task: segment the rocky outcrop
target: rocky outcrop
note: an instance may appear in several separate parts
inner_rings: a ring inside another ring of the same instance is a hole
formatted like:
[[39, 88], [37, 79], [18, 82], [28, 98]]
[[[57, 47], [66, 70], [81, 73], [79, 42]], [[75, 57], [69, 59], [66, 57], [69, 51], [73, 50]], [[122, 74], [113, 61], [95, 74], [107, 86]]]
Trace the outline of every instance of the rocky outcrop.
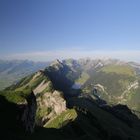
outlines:
[[38, 116], [37, 120], [37, 124], [43, 126], [47, 122], [52, 119], [56, 116], [60, 114], [64, 111], [66, 110], [66, 102], [64, 98], [63, 97], [63, 93], [55, 90], [54, 92], [47, 92], [42, 95], [38, 97], [37, 98], [37, 107], [38, 105], [37, 112], [37, 116]]

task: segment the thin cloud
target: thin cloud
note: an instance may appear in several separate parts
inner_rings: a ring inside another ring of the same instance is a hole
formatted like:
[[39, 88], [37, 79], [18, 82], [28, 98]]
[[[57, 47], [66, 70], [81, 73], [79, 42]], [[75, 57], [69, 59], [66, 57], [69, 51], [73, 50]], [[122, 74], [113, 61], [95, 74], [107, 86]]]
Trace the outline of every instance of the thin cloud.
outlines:
[[61, 50], [51, 51], [35, 52], [25, 53], [11, 54], [7, 56], [3, 56], [4, 59], [27, 59], [37, 61], [45, 61], [57, 59], [75, 58], [76, 59], [87, 57], [94, 59], [101, 58], [99, 59], [115, 58], [127, 61], [133, 61], [140, 62], [140, 51], [133, 51], [129, 50], [125, 51], [126, 50], [114, 51], [89, 51], [79, 50], [73, 49], [75, 50], [69, 49], [71, 50]]

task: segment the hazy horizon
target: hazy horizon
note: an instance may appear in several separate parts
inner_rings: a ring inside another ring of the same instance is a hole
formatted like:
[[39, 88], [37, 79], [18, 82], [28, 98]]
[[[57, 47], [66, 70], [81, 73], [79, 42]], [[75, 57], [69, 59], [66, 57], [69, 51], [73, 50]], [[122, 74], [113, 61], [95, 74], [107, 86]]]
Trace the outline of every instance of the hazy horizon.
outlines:
[[65, 60], [73, 59], [74, 60], [81, 60], [82, 59], [87, 60], [85, 59], [94, 60], [102, 60], [100, 61], [104, 60], [102, 61], [114, 60], [118, 60], [118, 61], [127, 63], [128, 62], [133, 62], [139, 64], [140, 64], [140, 62], [135, 60], [129, 59], [123, 59], [112, 57], [90, 57], [86, 56], [88, 57], [82, 57], [76, 58], [72, 57], [62, 58], [57, 58], [59, 57], [48, 59], [49, 58], [45, 59], [40, 60], [42, 59], [36, 59], [38, 60], [34, 59], [22, 58], [14, 58], [12, 59], [8, 58], [2, 59], [4, 58], [0, 58], [0, 61], [10, 61], [8, 62], [13, 61], [25, 61], [38, 62], [36, 63], [40, 62], [44, 63], [43, 62], [45, 63], [46, 62], [52, 62], [58, 60], [62, 61]]

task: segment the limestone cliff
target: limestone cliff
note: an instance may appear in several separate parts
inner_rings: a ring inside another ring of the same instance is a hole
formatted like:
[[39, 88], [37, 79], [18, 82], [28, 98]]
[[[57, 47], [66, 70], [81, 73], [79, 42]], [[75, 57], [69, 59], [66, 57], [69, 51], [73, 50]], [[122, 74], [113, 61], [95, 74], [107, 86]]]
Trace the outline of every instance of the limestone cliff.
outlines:
[[[33, 92], [32, 93], [27, 99], [27, 103], [22, 103], [23, 104], [26, 106], [24, 110], [25, 110], [22, 119], [25, 125], [26, 124], [27, 124], [26, 129], [32, 131], [32, 128], [29, 128], [32, 122], [31, 120], [29, 124], [26, 123], [32, 118], [36, 115], [35, 119], [37, 125], [42, 126], [48, 121], [52, 119], [61, 113], [66, 110], [66, 102], [64, 98], [63, 97], [63, 93], [60, 91], [54, 89], [53, 84], [49, 78], [42, 69], [33, 75], [22, 80], [19, 84], [14, 87], [12, 87], [12, 91], [13, 89], [16, 91], [24, 91], [28, 89], [32, 89]], [[27, 105], [25, 104], [29, 104]], [[36, 111], [35, 109], [36, 107]], [[27, 119], [28, 117], [28, 121]], [[33, 115], [30, 115], [31, 114]]]
[[64, 100], [62, 92], [56, 91], [56, 90], [53, 92], [48, 92], [44, 94], [41, 96], [37, 97], [37, 107], [38, 105], [37, 112], [37, 124], [43, 126], [45, 123], [46, 125], [46, 122], [52, 119], [56, 116], [60, 114], [64, 111], [66, 110], [66, 101]]

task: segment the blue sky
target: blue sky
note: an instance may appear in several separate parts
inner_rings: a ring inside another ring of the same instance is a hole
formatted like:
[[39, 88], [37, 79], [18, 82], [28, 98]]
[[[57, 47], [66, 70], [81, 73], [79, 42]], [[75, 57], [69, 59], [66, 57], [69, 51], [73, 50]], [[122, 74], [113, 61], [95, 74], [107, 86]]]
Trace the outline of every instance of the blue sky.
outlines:
[[45, 61], [60, 58], [60, 59], [72, 57], [77, 58], [85, 57], [100, 58], [112, 57], [127, 60], [140, 61], [140, 7], [140, 0], [0, 0], [0, 59], [29, 59], [37, 61]]

